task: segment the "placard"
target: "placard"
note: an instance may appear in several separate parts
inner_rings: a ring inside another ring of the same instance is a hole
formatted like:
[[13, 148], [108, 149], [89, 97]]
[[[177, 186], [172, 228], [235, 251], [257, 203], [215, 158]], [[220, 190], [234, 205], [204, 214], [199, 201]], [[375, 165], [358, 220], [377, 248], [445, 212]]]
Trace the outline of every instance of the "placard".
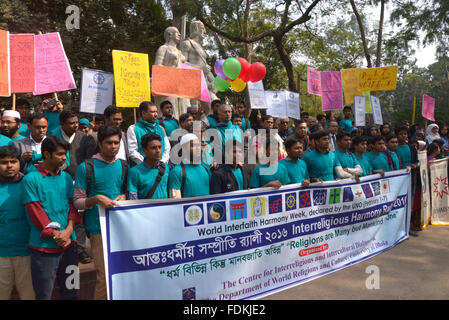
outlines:
[[424, 94], [423, 96], [422, 109], [422, 116], [427, 119], [433, 121], [435, 121], [434, 115], [435, 107], [435, 99], [429, 96]]
[[371, 104], [372, 106], [374, 123], [379, 125], [383, 125], [383, 120], [380, 102], [379, 98], [375, 96], [371, 95], [370, 98]]
[[332, 71], [328, 72], [321, 72], [321, 86], [322, 106], [322, 110], [325, 111], [343, 109], [343, 93], [341, 75], [340, 71]]
[[113, 73], [103, 72], [105, 71], [83, 68], [82, 71], [81, 97], [80, 102], [80, 112], [99, 114], [103, 114], [106, 107], [113, 104], [114, 78]]
[[321, 72], [312, 68], [307, 68], [307, 73], [308, 93], [316, 95], [321, 95]]
[[358, 91], [358, 86], [360, 73], [360, 69], [358, 68], [352, 68], [350, 69], [345, 69], [341, 70], [342, 82], [343, 90], [344, 92], [345, 104], [349, 105], [354, 103], [354, 95], [358, 96], [362, 96], [363, 92], [359, 90]]
[[10, 50], [11, 72], [11, 92], [16, 93], [35, 92], [35, 49], [34, 47], [35, 43], [34, 34], [10, 34]]
[[9, 42], [9, 32], [5, 30], [0, 30], [0, 96], [4, 96], [8, 97], [11, 95], [10, 74], [10, 65]]
[[365, 114], [366, 116], [365, 106], [365, 102], [366, 100], [364, 96], [359, 96], [355, 95], [353, 98], [354, 102], [354, 106], [355, 126], [358, 127], [362, 127], [366, 125], [366, 119]]
[[383, 67], [364, 69], [360, 69], [359, 84], [358, 91], [373, 91], [394, 90], [396, 89], [397, 75], [397, 66], [391, 66], [387, 67]]
[[164, 96], [191, 99], [196, 99], [200, 100], [202, 95], [201, 84], [201, 70], [197, 69], [186, 69], [156, 65], [152, 65], [152, 91], [154, 96]]
[[247, 82], [247, 86], [248, 90], [251, 109], [267, 109], [265, 94], [265, 90], [264, 89], [262, 80], [261, 80], [257, 82], [250, 82], [252, 81]]

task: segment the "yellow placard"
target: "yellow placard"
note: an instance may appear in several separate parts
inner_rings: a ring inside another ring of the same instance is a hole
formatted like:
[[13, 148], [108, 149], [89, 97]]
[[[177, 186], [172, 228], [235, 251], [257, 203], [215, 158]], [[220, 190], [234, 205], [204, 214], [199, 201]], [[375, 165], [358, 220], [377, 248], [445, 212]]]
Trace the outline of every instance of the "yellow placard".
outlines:
[[355, 103], [354, 102], [354, 95], [362, 96], [362, 91], [358, 90], [360, 72], [360, 68], [353, 68], [349, 69], [345, 69], [341, 70], [342, 80], [343, 92], [344, 90], [345, 103], [346, 105]]
[[137, 108], [142, 101], [151, 101], [149, 61], [147, 54], [138, 53], [114, 50], [112, 50], [113, 67], [115, 88], [116, 102], [116, 107], [132, 107]]
[[364, 93], [363, 91], [363, 96], [365, 96], [365, 111], [367, 114], [371, 114], [373, 113], [372, 108], [370, 97], [370, 93], [369, 91], [365, 91]]
[[397, 66], [388, 66], [390, 67], [385, 67], [365, 69], [360, 69], [359, 84], [358, 89], [361, 91], [375, 91], [394, 90], [396, 89], [397, 73]]

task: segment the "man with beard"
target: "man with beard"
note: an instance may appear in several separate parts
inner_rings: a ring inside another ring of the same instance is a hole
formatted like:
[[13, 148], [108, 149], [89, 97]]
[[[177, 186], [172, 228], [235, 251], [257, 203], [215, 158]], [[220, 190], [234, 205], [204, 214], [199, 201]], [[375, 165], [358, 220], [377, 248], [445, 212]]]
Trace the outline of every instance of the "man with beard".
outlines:
[[19, 112], [12, 110], [5, 110], [2, 115], [1, 124], [1, 133], [6, 136], [10, 138], [13, 141], [24, 139], [25, 137], [20, 135], [19, 132], [19, 128], [20, 128], [22, 124], [20, 120], [20, 116]]

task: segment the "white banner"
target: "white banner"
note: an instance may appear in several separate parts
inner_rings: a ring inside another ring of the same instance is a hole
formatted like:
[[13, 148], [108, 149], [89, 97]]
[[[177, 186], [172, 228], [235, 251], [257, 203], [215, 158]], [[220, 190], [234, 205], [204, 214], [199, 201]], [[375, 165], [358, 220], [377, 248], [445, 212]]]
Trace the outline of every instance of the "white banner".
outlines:
[[449, 190], [447, 170], [448, 170], [448, 158], [439, 160], [429, 161], [431, 197], [431, 221], [432, 225], [449, 225]]
[[247, 84], [249, 94], [250, 104], [252, 109], [266, 109], [267, 107], [265, 101], [265, 93], [262, 80], [261, 81], [255, 82], [248, 81]]
[[288, 91], [284, 90], [280, 91], [269, 91], [265, 91], [265, 97], [267, 109], [267, 114], [277, 118], [282, 117], [288, 117], [300, 120], [300, 97], [298, 93]]
[[420, 224], [422, 229], [427, 229], [430, 222], [430, 212], [431, 212], [429, 188], [429, 177], [427, 163], [427, 151], [418, 151], [418, 157], [420, 174], [421, 184], [421, 215], [420, 213], [421, 219]]
[[103, 114], [106, 107], [113, 104], [114, 78], [113, 73], [110, 73], [99, 70], [95, 70], [84, 68], [82, 70], [81, 98], [80, 100], [80, 112], [100, 114]]
[[373, 95], [370, 96], [371, 106], [372, 104], [373, 117], [374, 123], [379, 125], [383, 125], [383, 121], [381, 107], [379, 98]]
[[354, 107], [355, 113], [354, 111], [355, 117], [355, 126], [357, 127], [361, 126], [365, 126], [366, 123], [365, 110], [366, 99], [365, 96], [358, 96], [354, 95]]
[[408, 237], [410, 218], [410, 173], [401, 170], [386, 173], [384, 178], [376, 175], [361, 178], [361, 183], [356, 183], [351, 179], [313, 184], [307, 188], [302, 188], [299, 184], [284, 186], [277, 190], [267, 189], [257, 189], [197, 198], [130, 201], [121, 202], [117, 207], [99, 210], [103, 239], [106, 277], [109, 299], [214, 299], [218, 300], [241, 299], [254, 299], [278, 292], [336, 271], [374, 256], [392, 247]]

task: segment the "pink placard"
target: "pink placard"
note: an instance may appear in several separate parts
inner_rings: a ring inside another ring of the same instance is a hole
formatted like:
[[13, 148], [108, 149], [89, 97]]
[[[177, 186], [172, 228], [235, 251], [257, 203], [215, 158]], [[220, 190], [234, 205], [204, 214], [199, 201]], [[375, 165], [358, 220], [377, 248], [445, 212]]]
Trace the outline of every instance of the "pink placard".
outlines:
[[342, 109], [343, 107], [343, 93], [341, 71], [336, 71], [334, 72], [321, 72], [321, 86], [322, 106], [322, 110], [324, 111]]
[[74, 79], [70, 67], [69, 62], [66, 56], [59, 33], [50, 33], [35, 36], [35, 76], [36, 88], [34, 94], [38, 95], [73, 89], [76, 88]]
[[[209, 93], [207, 84], [203, 72], [201, 72], [201, 96], [200, 100], [206, 102], [210, 103], [211, 102], [210, 95]], [[179, 67], [181, 68], [188, 69], [193, 69], [200, 70], [196, 68], [189, 65], [183, 64], [184, 63], [179, 63]]]
[[308, 78], [307, 76], [308, 84], [308, 93], [316, 95], [321, 95], [321, 81], [320, 76], [321, 72], [316, 70], [312, 68], [308, 68]]
[[435, 121], [434, 117], [435, 103], [435, 99], [429, 96], [424, 94], [423, 96], [422, 111], [422, 116], [427, 119], [433, 121]]
[[35, 90], [35, 69], [34, 65], [35, 61], [34, 50], [34, 34], [10, 34], [10, 52], [11, 74], [11, 90], [13, 93], [34, 92]]

